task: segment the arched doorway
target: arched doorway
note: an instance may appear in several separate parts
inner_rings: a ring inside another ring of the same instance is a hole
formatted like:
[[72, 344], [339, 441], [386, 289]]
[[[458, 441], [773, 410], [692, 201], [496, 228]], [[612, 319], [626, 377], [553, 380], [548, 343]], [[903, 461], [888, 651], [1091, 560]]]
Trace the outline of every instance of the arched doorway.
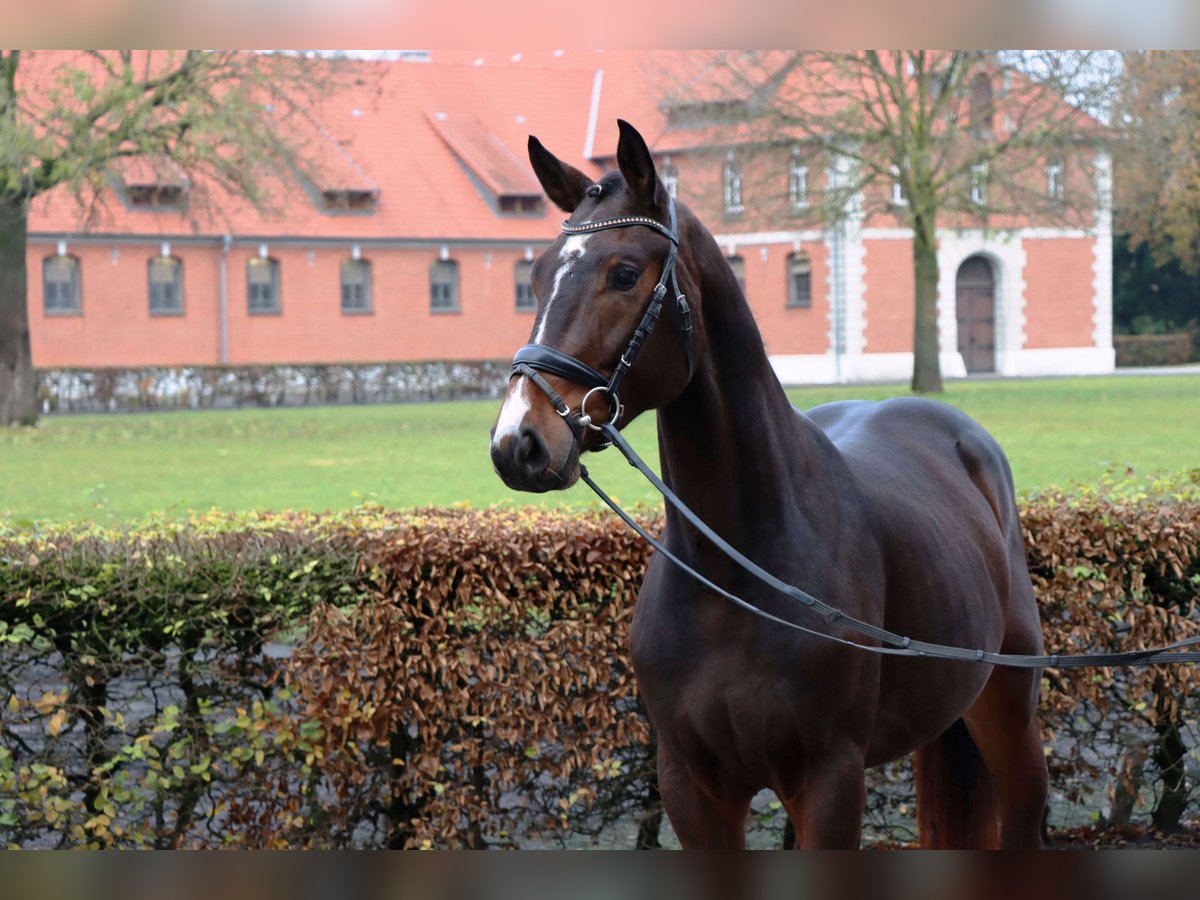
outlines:
[[993, 266], [984, 256], [973, 256], [964, 261], [959, 268], [956, 277], [956, 298], [958, 346], [968, 373], [991, 372], [995, 370], [995, 280]]

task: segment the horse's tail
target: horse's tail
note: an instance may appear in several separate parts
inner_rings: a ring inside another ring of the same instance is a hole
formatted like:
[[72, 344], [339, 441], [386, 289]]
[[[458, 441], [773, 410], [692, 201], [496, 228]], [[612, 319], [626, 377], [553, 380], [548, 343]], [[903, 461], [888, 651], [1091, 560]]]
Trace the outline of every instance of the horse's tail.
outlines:
[[990, 776], [979, 750], [961, 718], [930, 744], [916, 751], [914, 762], [920, 844], [922, 848], [996, 848], [999, 843], [999, 822], [996, 798]]

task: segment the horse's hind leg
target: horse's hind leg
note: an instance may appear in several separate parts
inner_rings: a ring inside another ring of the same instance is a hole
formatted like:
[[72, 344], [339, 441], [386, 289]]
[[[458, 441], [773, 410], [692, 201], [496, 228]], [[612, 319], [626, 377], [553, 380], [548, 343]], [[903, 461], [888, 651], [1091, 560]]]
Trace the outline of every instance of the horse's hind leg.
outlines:
[[686, 849], [745, 849], [745, 827], [752, 795], [718, 799], [702, 789], [689, 775], [685, 766], [675, 761], [660, 740], [657, 757], [659, 788], [665, 810], [682, 847]]
[[972, 735], [961, 719], [928, 745], [916, 750], [914, 765], [920, 845], [923, 849], [992, 849], [998, 845], [998, 820], [995, 789], [983, 757]]
[[992, 674], [982, 693], [964, 717], [968, 728], [985, 761], [994, 785], [1001, 827], [1000, 842], [1003, 848], [1042, 847], [1041, 827], [1048, 793], [1048, 773], [1036, 710], [1040, 671], [997, 668]]
[[806, 770], [804, 778], [798, 789], [779, 795], [795, 831], [794, 849], [858, 849], [861, 842], [862, 822], [866, 798], [865, 777], [861, 754], [848, 750], [835, 754], [822, 768]]

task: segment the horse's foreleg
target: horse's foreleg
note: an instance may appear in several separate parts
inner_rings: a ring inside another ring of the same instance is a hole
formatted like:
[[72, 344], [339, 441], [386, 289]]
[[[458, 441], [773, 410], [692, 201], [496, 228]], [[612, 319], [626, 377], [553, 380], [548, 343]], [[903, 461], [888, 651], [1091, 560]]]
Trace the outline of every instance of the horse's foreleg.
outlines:
[[660, 741], [658, 749], [658, 781], [664, 808], [683, 849], [745, 849], [745, 826], [751, 798], [749, 794], [720, 798], [705, 790], [689, 775], [685, 766], [675, 760]]
[[802, 783], [786, 796], [780, 796], [796, 834], [795, 849], [856, 849], [860, 846], [862, 824], [866, 795], [864, 770], [861, 761], [857, 764], [845, 764], [824, 767], [818, 771], [806, 771]]

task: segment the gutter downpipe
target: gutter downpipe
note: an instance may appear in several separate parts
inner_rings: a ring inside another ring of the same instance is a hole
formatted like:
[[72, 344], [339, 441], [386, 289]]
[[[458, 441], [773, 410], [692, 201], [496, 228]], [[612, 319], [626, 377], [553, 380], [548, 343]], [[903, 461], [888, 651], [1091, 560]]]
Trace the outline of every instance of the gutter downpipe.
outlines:
[[227, 259], [232, 243], [232, 238], [231, 234], [225, 234], [222, 239], [219, 275], [219, 364], [224, 365], [228, 364], [228, 298], [227, 275]]

